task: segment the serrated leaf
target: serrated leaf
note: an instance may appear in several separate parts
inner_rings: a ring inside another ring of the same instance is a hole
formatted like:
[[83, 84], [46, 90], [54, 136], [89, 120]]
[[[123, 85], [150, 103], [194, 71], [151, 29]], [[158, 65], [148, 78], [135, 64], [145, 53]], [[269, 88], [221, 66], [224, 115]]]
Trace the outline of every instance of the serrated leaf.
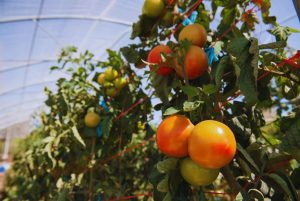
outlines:
[[157, 187], [157, 190], [160, 192], [168, 192], [169, 191], [168, 186], [168, 176], [167, 175], [158, 183]]
[[226, 68], [228, 65], [229, 61], [230, 61], [228, 56], [224, 56], [220, 61], [217, 66], [215, 71], [214, 72], [214, 77], [217, 89], [218, 88], [222, 87], [221, 86], [222, 81], [221, 83], [221, 81]]
[[183, 110], [186, 112], [190, 112], [195, 110], [203, 103], [205, 102], [201, 101], [195, 101], [191, 102], [189, 101], [185, 101], [183, 105]]
[[153, 86], [155, 90], [155, 94], [160, 98], [163, 103], [168, 103], [169, 101], [169, 99], [168, 98], [171, 91], [170, 82], [170, 77], [168, 76], [160, 76], [155, 74], [154, 76], [151, 76], [151, 81]]
[[128, 47], [124, 47], [120, 49], [120, 50], [125, 58], [129, 63], [136, 63], [141, 59], [138, 53], [134, 48]]
[[177, 164], [178, 160], [178, 159], [173, 158], [169, 158], [167, 159], [166, 159], [162, 161], [158, 162], [156, 166], [158, 171], [161, 173], [166, 173], [171, 171], [172, 170], [176, 169]]
[[235, 61], [232, 63], [236, 63], [235, 68], [238, 68], [239, 72], [237, 75], [238, 79], [238, 84], [241, 91], [245, 97], [246, 101], [249, 105], [253, 105], [258, 102], [257, 93], [257, 86], [256, 82], [258, 71], [258, 44], [257, 39], [253, 39], [249, 40], [244, 37], [240, 37], [232, 40], [228, 45], [228, 51], [232, 56], [233, 54]]
[[175, 114], [181, 111], [173, 107], [170, 107], [166, 109], [163, 115], [166, 116]]
[[182, 91], [188, 96], [193, 97], [198, 95], [199, 93], [199, 89], [196, 87], [185, 85], [186, 86], [182, 86]]
[[300, 149], [300, 134], [299, 136], [300, 130], [300, 119], [298, 118], [297, 120], [296, 118], [286, 131], [285, 134], [285, 135], [282, 141], [282, 146], [287, 149], [294, 147]]
[[74, 136], [80, 144], [82, 144], [85, 148], [86, 146], [83, 140], [80, 135], [76, 126], [74, 126], [71, 128]]
[[287, 41], [288, 38], [291, 34], [290, 29], [289, 27], [285, 27], [277, 25], [273, 30], [268, 30], [268, 32], [275, 36], [277, 42], [278, 41]]

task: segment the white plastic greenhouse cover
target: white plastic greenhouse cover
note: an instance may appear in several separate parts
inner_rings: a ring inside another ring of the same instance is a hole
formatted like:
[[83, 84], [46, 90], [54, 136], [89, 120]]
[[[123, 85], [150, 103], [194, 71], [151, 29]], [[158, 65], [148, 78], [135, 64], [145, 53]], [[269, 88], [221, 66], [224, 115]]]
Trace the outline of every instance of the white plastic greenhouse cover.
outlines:
[[[56, 64], [57, 56], [61, 48], [72, 45], [78, 47], [80, 51], [89, 50], [95, 54], [97, 59], [106, 59], [105, 49], [109, 48], [116, 49], [133, 42], [129, 40], [132, 23], [137, 20], [144, 0], [0, 0], [0, 119], [0, 130], [10, 127], [29, 120], [31, 115], [42, 105], [45, 98], [43, 90], [45, 86], [54, 89], [56, 79], [64, 75], [58, 72], [50, 73], [49, 67]], [[272, 0], [271, 14], [277, 16], [278, 21], [282, 25], [300, 29], [299, 21], [295, 10], [292, 1], [288, 0]], [[271, 42], [275, 40], [266, 31], [268, 27], [261, 25], [257, 25], [258, 30], [255, 35], [260, 39], [260, 43]], [[296, 49], [299, 47], [300, 39], [299, 35], [293, 34], [289, 41], [289, 45]], [[210, 4], [209, 0], [204, 3]]]

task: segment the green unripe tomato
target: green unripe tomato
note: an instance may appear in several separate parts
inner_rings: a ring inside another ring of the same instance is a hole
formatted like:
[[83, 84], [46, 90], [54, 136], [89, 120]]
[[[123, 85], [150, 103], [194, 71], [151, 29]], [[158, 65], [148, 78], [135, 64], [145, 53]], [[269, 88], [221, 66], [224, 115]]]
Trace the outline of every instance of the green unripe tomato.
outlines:
[[98, 75], [97, 80], [98, 84], [103, 85], [105, 83], [106, 79], [105, 78], [105, 74], [102, 73]]
[[186, 158], [180, 161], [180, 171], [183, 178], [190, 184], [196, 186], [203, 186], [211, 184], [218, 176], [219, 174], [219, 169], [210, 169], [204, 168], [199, 165], [196, 163], [190, 158]]
[[118, 90], [114, 87], [109, 87], [111, 88], [107, 88], [105, 91], [105, 94], [108, 96], [113, 97], [117, 96], [118, 92]]
[[111, 81], [118, 77], [118, 72], [111, 67], [108, 67], [104, 73], [105, 77], [105, 78], [107, 81]]
[[171, 27], [173, 24], [174, 15], [173, 15], [172, 11], [170, 11], [168, 10], [164, 15], [161, 21], [161, 25], [165, 26], [166, 27]]
[[119, 90], [121, 90], [125, 85], [126, 87], [127, 82], [125, 78], [116, 78], [113, 82], [115, 87]]
[[162, 0], [145, 0], [144, 3], [142, 11], [142, 15], [143, 14], [149, 17], [154, 18], [158, 17], [160, 15], [164, 8], [164, 1]]

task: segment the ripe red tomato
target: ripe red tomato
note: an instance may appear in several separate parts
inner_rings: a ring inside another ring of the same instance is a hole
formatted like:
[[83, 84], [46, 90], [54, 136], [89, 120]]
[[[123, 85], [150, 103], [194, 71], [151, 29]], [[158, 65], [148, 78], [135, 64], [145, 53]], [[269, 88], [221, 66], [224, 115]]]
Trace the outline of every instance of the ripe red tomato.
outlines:
[[176, 157], [183, 157], [188, 155], [188, 138], [193, 130], [194, 126], [190, 121], [189, 119], [182, 115], [174, 115], [168, 117], [162, 121], [157, 130], [156, 139], [157, 145], [159, 150], [165, 154], [169, 156]]
[[[166, 75], [170, 74], [173, 70], [171, 67], [165, 64], [162, 64], [161, 52], [162, 53], [166, 55], [171, 53], [172, 52], [171, 48], [166, 45], [158, 45], [152, 49], [148, 55], [147, 61], [150, 63], [157, 64], [158, 64], [158, 68], [156, 72], [157, 74], [162, 75]], [[152, 70], [153, 68], [154, 67], [150, 65], [150, 69]]]
[[[187, 78], [190, 80], [200, 77], [208, 68], [208, 61], [205, 53], [203, 49], [197, 46], [193, 45], [187, 50], [187, 52], [184, 59], [184, 66]], [[184, 74], [182, 70], [182, 66], [179, 64], [178, 59], [175, 59], [175, 70], [177, 74], [181, 77], [183, 77]], [[180, 55], [177, 56], [180, 57]]]
[[233, 133], [229, 127], [222, 123], [214, 120], [208, 120], [200, 122], [196, 125], [191, 134], [188, 140], [188, 151], [191, 158], [194, 161], [204, 168], [218, 169], [228, 164], [233, 158], [235, 154], [236, 150], [236, 141]]

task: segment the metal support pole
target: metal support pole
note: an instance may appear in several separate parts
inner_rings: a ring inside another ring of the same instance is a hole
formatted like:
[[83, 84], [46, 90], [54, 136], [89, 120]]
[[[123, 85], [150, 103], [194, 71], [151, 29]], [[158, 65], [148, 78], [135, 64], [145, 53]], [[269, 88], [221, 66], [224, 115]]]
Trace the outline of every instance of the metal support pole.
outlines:
[[294, 6], [298, 16], [298, 20], [300, 21], [300, 0], [293, 0]]

